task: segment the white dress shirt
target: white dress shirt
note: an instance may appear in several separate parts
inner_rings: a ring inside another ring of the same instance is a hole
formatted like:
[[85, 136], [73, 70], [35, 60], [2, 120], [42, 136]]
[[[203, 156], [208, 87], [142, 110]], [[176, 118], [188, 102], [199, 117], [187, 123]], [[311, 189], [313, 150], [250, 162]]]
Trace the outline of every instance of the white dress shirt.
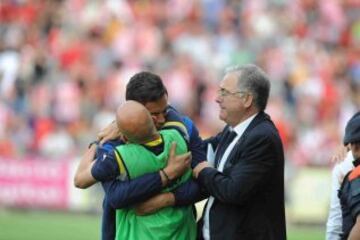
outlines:
[[327, 220], [326, 229], [326, 240], [341, 240], [340, 235], [342, 232], [342, 213], [341, 208], [340, 201], [338, 197], [338, 191], [345, 176], [348, 172], [354, 168], [353, 161], [354, 159], [351, 151], [349, 151], [344, 161], [339, 163], [334, 166], [332, 173], [331, 197], [330, 204], [329, 215]]
[[[250, 117], [243, 122], [242, 122], [237, 125], [232, 129], [230, 127], [230, 130], [235, 131], [237, 135], [229, 145], [226, 149], [223, 155], [217, 168], [218, 172], [223, 172], [224, 167], [228, 157], [233, 149], [235, 145], [242, 135], [253, 119], [255, 118], [256, 114]], [[214, 197], [210, 196], [205, 210], [204, 219], [204, 223], [202, 231], [203, 232], [203, 236], [205, 240], [210, 240], [209, 221], [209, 215], [210, 209], [214, 201]]]

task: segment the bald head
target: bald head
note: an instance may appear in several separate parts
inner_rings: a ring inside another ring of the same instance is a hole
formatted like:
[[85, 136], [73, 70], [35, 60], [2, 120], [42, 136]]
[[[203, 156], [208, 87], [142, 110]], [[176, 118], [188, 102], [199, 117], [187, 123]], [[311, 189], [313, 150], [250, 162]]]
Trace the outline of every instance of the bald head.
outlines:
[[127, 101], [119, 107], [116, 112], [116, 118], [117, 124], [119, 129], [130, 142], [137, 143], [144, 143], [151, 140], [156, 136], [157, 132], [150, 114], [146, 108], [141, 104], [135, 101]]

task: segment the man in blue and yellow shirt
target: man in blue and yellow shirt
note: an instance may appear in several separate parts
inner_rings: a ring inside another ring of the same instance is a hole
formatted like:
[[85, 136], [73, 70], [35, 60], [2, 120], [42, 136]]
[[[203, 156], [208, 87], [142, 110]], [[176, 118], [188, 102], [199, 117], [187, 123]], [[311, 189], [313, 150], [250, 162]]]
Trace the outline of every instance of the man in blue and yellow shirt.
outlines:
[[[85, 154], [80, 164], [75, 177], [75, 186], [82, 188], [86, 188], [100, 180], [105, 191], [105, 196], [103, 204], [103, 211], [102, 239], [114, 239], [115, 227], [115, 209], [123, 208], [131, 205], [138, 204], [161, 192], [164, 187], [168, 184], [167, 177], [160, 171], [146, 174], [137, 178], [129, 180], [129, 178], [119, 162], [118, 156], [114, 153], [114, 149], [117, 145], [122, 144], [121, 140], [106, 141], [102, 146], [96, 147], [93, 143]], [[174, 109], [168, 105], [168, 97], [166, 89], [159, 76], [148, 72], [141, 72], [133, 76], [128, 83], [126, 91], [126, 99], [138, 101], [143, 104], [150, 113], [157, 129], [162, 129], [170, 127], [174, 125], [183, 129], [187, 133], [189, 140], [189, 149], [192, 155], [191, 167], [195, 167], [201, 161], [205, 160], [205, 154], [201, 147], [202, 142], [199, 136], [198, 130], [189, 118], [181, 115]], [[197, 184], [190, 180], [172, 192], [172, 201], [164, 203], [170, 205], [185, 205], [193, 203], [198, 197], [199, 188]], [[178, 168], [181, 167], [183, 161], [182, 156], [176, 156], [173, 161], [168, 161], [173, 163], [164, 168], [165, 172], [170, 180], [175, 179], [178, 175]], [[102, 137], [106, 136], [105, 140], [113, 139], [119, 136], [116, 124], [112, 123], [107, 129]], [[95, 157], [96, 161], [92, 161]]]

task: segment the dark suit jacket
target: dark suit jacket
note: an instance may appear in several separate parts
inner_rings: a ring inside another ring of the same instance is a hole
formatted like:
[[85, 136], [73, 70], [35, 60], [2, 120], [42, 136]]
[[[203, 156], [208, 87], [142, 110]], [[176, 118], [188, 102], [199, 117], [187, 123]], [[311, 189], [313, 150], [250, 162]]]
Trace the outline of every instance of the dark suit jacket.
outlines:
[[[277, 130], [267, 114], [260, 112], [253, 120], [243, 134], [230, 154], [224, 167], [223, 173], [219, 172], [213, 168], [206, 168], [200, 172], [198, 179], [200, 183], [215, 199], [210, 211], [210, 238], [216, 240], [230, 240], [234, 239], [245, 240], [281, 240], [286, 239], [286, 231], [284, 201], [284, 156], [282, 143]], [[228, 129], [227, 125], [223, 131], [216, 136], [205, 141], [204, 144], [210, 143], [215, 147], [222, 144], [223, 137]], [[199, 233], [202, 234], [202, 219], [199, 224]]]

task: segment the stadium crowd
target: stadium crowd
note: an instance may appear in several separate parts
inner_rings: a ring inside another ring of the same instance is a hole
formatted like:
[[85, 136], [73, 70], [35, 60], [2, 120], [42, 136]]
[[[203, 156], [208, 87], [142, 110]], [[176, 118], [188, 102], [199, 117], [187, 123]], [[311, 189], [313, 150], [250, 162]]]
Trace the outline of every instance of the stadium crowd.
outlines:
[[3, 0], [0, 4], [0, 157], [5, 159], [21, 159], [25, 157], [38, 157], [46, 159], [65, 159], [79, 155], [102, 127], [114, 119], [116, 107], [123, 101], [126, 83], [133, 74], [142, 70], [153, 71], [161, 76], [168, 89], [171, 104], [191, 117], [196, 123], [202, 135], [207, 137], [221, 128], [217, 115], [215, 99], [217, 85], [227, 65], [255, 62], [269, 74], [272, 83], [271, 98], [267, 109], [280, 131], [285, 148], [286, 161], [295, 165], [327, 165], [334, 149], [341, 144], [342, 134], [346, 121], [360, 106], [360, 0], [297, 0], [293, 1], [279, 0], [188, 0], [125, 1], [109, 0], [59, 0], [55, 1]]

